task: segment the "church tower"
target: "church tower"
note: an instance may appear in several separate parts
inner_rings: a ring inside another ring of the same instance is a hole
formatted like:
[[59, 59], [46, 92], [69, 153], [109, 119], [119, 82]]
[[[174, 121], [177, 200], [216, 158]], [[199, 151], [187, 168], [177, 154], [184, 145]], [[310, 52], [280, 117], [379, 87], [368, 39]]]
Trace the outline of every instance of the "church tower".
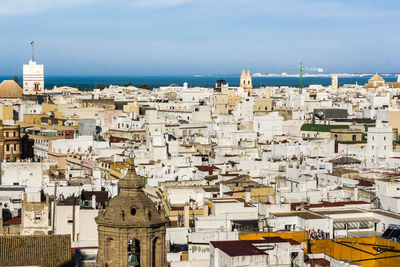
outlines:
[[244, 69], [243, 68], [242, 73], [240, 77], [240, 87], [244, 88], [245, 87], [246, 79], [246, 74]]
[[133, 159], [131, 159], [131, 164], [126, 176], [118, 182], [121, 189], [121, 193], [112, 199], [105, 209], [100, 209], [98, 215], [95, 219], [98, 226], [98, 236], [99, 244], [96, 267], [123, 267], [127, 266], [156, 267], [161, 267], [166, 266], [166, 250], [165, 233], [168, 220], [163, 215], [155, 206], [151, 199], [141, 190], [144, 186], [144, 180], [136, 175], [133, 163]]
[[245, 90], [245, 92], [247, 92], [249, 96], [252, 95], [253, 92], [252, 91], [253, 88], [252, 83], [252, 77], [249, 70], [247, 70], [247, 74], [243, 69], [240, 79], [240, 87], [244, 88]]

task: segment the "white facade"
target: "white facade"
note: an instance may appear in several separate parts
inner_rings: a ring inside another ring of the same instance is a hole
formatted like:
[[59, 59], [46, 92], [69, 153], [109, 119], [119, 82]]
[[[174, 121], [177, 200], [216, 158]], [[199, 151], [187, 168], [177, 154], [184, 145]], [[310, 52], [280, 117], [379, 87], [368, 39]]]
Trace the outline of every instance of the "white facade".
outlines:
[[400, 211], [400, 182], [396, 179], [390, 179], [388, 180], [376, 180], [375, 182], [377, 185], [377, 195], [379, 199], [380, 203], [380, 204], [384, 210], [392, 211], [395, 212], [399, 213]]
[[96, 141], [93, 140], [93, 136], [79, 136], [75, 139], [66, 139], [52, 140], [49, 145], [49, 152], [66, 154], [64, 153], [89, 153], [96, 150], [96, 149], [109, 147], [108, 142]]
[[376, 127], [370, 127], [368, 130], [367, 145], [366, 149], [367, 157], [368, 158], [373, 160], [379, 158], [386, 158], [391, 156], [393, 151], [393, 132], [391, 126], [384, 126], [381, 121], [377, 121]]
[[271, 140], [273, 139], [275, 135], [282, 135], [283, 133], [283, 120], [284, 120], [282, 116], [280, 116], [278, 112], [274, 112], [266, 115], [260, 116], [254, 116], [253, 125], [253, 130], [254, 132], [259, 134], [261, 140]]
[[39, 95], [43, 94], [44, 90], [44, 65], [40, 64], [35, 64], [37, 63], [31, 60], [30, 59], [29, 64], [24, 64], [23, 67], [23, 94], [28, 95]]
[[2, 174], [2, 185], [21, 185], [27, 187], [27, 191], [36, 192], [40, 191], [43, 186], [49, 182], [48, 172], [51, 165], [55, 165], [53, 163], [45, 162], [1, 162]]

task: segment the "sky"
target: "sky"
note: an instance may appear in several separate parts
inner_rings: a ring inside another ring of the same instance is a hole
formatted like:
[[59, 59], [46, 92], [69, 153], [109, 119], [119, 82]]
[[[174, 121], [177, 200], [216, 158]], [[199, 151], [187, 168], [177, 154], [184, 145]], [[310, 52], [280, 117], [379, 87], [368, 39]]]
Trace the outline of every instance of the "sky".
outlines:
[[248, 68], [253, 72], [270, 73], [295, 72], [301, 59], [306, 68], [323, 68], [326, 73], [348, 72], [363, 73], [400, 73], [400, 1], [392, 0], [371, 1], [367, 0], [154, 0], [9, 0], [0, 0], [0, 75], [22, 75], [22, 67], [31, 57], [31, 40], [35, 41], [35, 58], [38, 63], [45, 64], [45, 75], [109, 75], [132, 76], [150, 75], [239, 74], [243, 68]]

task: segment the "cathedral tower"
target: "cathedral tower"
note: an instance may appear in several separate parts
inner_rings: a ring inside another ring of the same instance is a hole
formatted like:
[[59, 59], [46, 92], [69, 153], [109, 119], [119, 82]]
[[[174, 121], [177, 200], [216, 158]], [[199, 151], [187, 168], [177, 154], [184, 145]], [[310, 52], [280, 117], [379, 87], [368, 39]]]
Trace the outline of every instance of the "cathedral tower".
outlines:
[[243, 69], [240, 79], [240, 87], [244, 88], [245, 90], [245, 92], [247, 92], [249, 96], [252, 95], [252, 88], [253, 90], [252, 81], [252, 77], [249, 70], [248, 69], [247, 74]]
[[166, 266], [166, 250], [165, 235], [167, 220], [150, 199], [142, 190], [144, 186], [144, 180], [136, 175], [133, 163], [133, 159], [131, 159], [131, 165], [126, 175], [119, 183], [121, 190], [120, 194], [113, 198], [109, 203], [105, 209], [100, 209], [98, 215], [95, 219], [98, 225], [99, 245], [96, 267], [123, 267], [127, 266], [156, 267], [161, 267]]

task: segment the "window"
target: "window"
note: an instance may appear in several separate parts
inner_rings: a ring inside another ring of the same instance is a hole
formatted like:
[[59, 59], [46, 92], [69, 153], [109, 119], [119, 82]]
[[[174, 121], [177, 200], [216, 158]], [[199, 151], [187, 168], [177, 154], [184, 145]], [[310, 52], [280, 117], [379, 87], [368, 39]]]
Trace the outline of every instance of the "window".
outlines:
[[355, 141], [356, 141], [357, 137], [356, 139], [356, 135], [352, 135], [352, 140]]
[[40, 84], [36, 83], [34, 85], [34, 90], [39, 90], [39, 85]]
[[291, 229], [291, 225], [285, 225], [285, 231], [290, 231]]
[[6, 151], [10, 151], [10, 145], [8, 143], [6, 146]]
[[13, 132], [13, 136], [16, 137], [16, 132]]
[[18, 150], [17, 149], [17, 144], [14, 144], [14, 151]]
[[9, 137], [9, 132], [6, 132], [6, 137]]
[[35, 220], [41, 220], [41, 214], [35, 214]]
[[133, 217], [136, 213], [136, 209], [135, 208], [131, 208], [131, 215], [133, 215]]
[[386, 136], [384, 136], [384, 141], [386, 141]]

